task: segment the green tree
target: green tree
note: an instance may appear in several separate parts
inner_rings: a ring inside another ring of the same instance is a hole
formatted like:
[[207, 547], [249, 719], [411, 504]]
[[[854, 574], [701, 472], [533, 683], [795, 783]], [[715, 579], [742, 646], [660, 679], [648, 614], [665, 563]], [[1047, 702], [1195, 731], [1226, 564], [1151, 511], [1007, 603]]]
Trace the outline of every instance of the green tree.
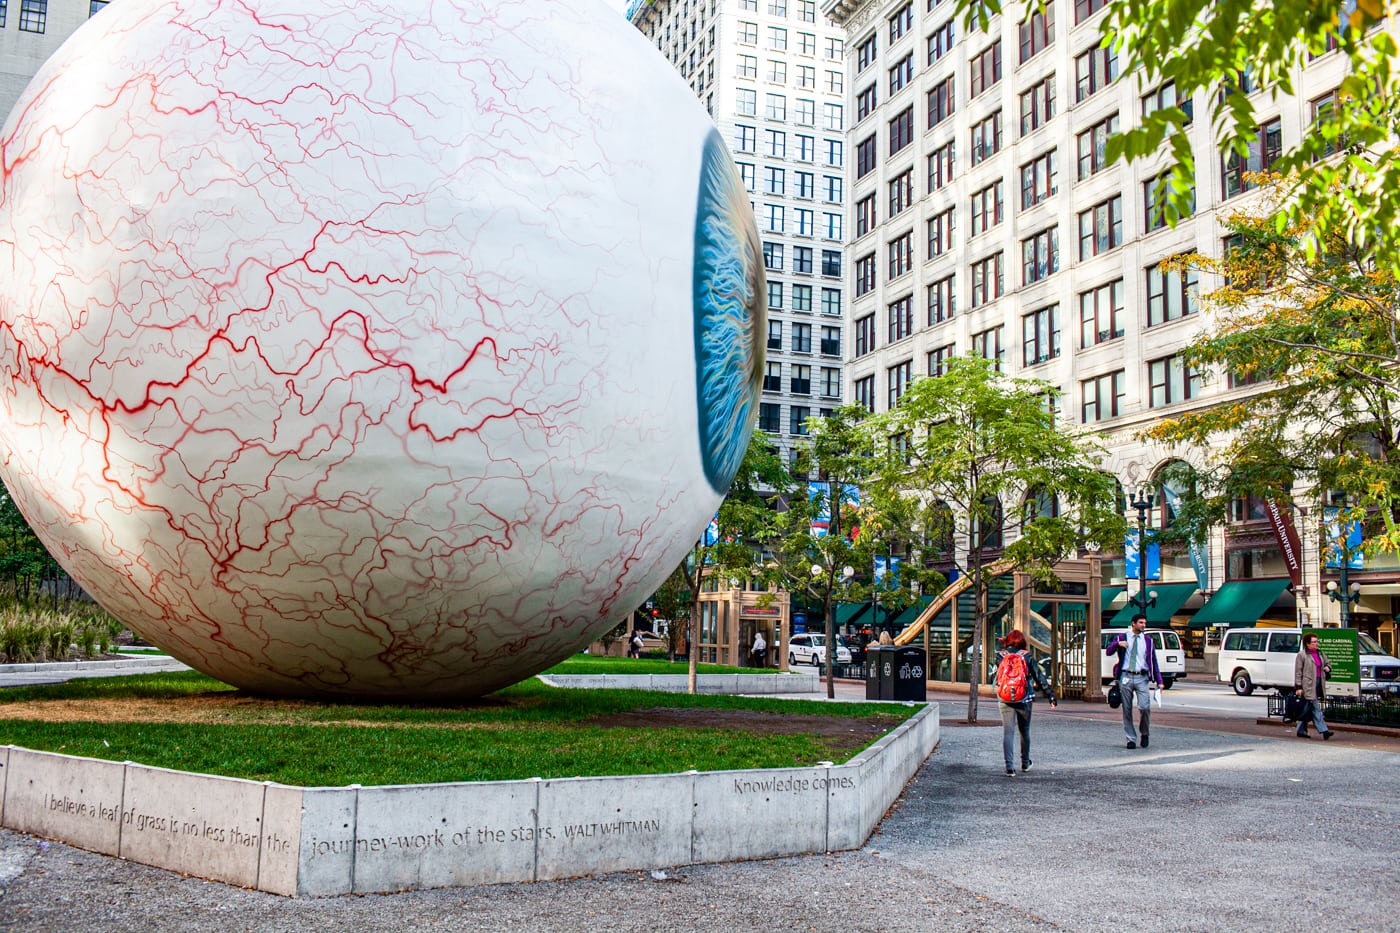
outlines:
[[1336, 232], [1322, 233], [1313, 222], [1288, 223], [1270, 201], [1258, 212], [1237, 214], [1226, 220], [1233, 244], [1221, 260], [1193, 255], [1179, 261], [1188, 267], [1221, 274], [1228, 283], [1201, 298], [1213, 318], [1213, 326], [1181, 351], [1185, 363], [1203, 372], [1203, 378], [1229, 378], [1229, 386], [1249, 389], [1214, 406], [1160, 421], [1143, 433], [1151, 440], [1198, 449], [1205, 464], [1197, 476], [1199, 507], [1191, 516], [1196, 538], [1210, 524], [1225, 520], [1231, 499], [1248, 496], [1322, 507], [1340, 492], [1357, 518], [1369, 516], [1363, 547], [1370, 551], [1400, 551], [1400, 281], [1390, 267], [1373, 264], [1363, 249]]
[[0, 579], [7, 583], [12, 598], [22, 605], [29, 605], [38, 601], [45, 585], [49, 586], [56, 609], [62, 588], [70, 598], [79, 594], [76, 587], [46, 550], [20, 512], [9, 492], [0, 486]]
[[773, 515], [769, 498], [786, 495], [792, 483], [791, 476], [771, 440], [762, 431], [755, 431], [728, 492], [712, 522], [674, 573], [679, 575], [688, 596], [687, 625], [689, 671], [688, 688], [690, 693], [696, 693], [700, 613], [700, 595], [706, 576], [717, 575], [721, 578], [753, 579], [763, 575], [754, 542], [761, 538]]
[[[1400, 270], [1400, 156], [1393, 143], [1400, 135], [1400, 70], [1395, 69], [1398, 47], [1395, 33], [1381, 21], [1397, 11], [1393, 0], [1358, 0], [1351, 4], [1321, 4], [1311, 0], [1273, 0], [1265, 5], [1246, 0], [1109, 0], [1099, 33], [1117, 51], [1121, 79], [1140, 83], [1146, 90], [1171, 85], [1174, 93], [1158, 102], [1167, 104], [1143, 117], [1141, 123], [1108, 140], [1109, 159], [1153, 157], [1165, 147], [1172, 162], [1167, 221], [1190, 215], [1199, 166], [1189, 141], [1191, 120], [1207, 117], [1217, 149], [1244, 157], [1258, 142], [1259, 108], [1275, 108], [1272, 95], [1250, 95], [1253, 88], [1266, 87], [1284, 94], [1295, 94], [1295, 77], [1311, 59], [1335, 49], [1349, 64], [1334, 99], [1321, 107], [1308, 133], [1273, 166], [1285, 171], [1296, 169], [1285, 190], [1285, 216], [1291, 223], [1311, 217], [1321, 232], [1342, 237], [1395, 272]], [[1002, 0], [957, 0], [959, 11], [981, 24], [1004, 7]], [[1207, 104], [1208, 114], [1190, 113], [1192, 97]]]
[[674, 662], [679, 650], [682, 632], [687, 631], [691, 608], [691, 592], [688, 585], [684, 566], [678, 566], [664, 582], [654, 595], [653, 600], [656, 609], [661, 618], [668, 620], [666, 641], [669, 661]]
[[[1049, 404], [1057, 390], [1047, 382], [1001, 376], [989, 361], [978, 358], [956, 358], [943, 376], [914, 380], [897, 407], [873, 420], [875, 428], [887, 439], [876, 484], [888, 496], [902, 494], [919, 506], [922, 525], [932, 534], [943, 532], [938, 523], [952, 520], [961, 558], [959, 570], [970, 578], [976, 608], [967, 720], [976, 722], [979, 684], [986, 664], [983, 644], [987, 625], [987, 596], [993, 555], [1048, 582], [1053, 579], [1052, 565], [1087, 543], [1120, 544], [1125, 526], [1115, 504], [1114, 479], [1100, 468], [1103, 457], [1095, 436], [1058, 421]], [[1006, 507], [1025, 502], [1018, 539], [1003, 548]]]
[[[899, 530], [909, 528], [910, 509], [900, 497], [881, 497], [878, 492], [862, 487], [870, 475], [876, 448], [865, 408], [855, 405], [838, 408], [830, 417], [809, 419], [809, 439], [798, 460], [798, 473], [821, 478], [796, 491], [768, 527], [764, 543], [772, 559], [764, 565], [771, 578], [790, 592], [802, 594], [823, 606], [827, 649], [824, 674], [828, 697], [834, 697], [835, 625], [833, 606], [835, 595], [844, 591], [849, 599], [858, 600], [870, 595], [876, 583], [870, 578], [860, 583], [844, 574], [845, 568], [871, 568], [878, 547], [899, 537]], [[900, 572], [898, 585], [883, 587], [881, 598], [891, 605], [903, 605], [922, 592], [939, 590], [943, 577], [910, 561]]]

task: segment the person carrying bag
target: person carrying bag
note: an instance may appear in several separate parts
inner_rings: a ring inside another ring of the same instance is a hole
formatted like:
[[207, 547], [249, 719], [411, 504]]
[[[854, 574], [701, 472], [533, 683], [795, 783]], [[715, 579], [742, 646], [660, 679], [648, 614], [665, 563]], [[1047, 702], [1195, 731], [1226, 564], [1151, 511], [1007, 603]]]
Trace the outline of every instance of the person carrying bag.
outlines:
[[1331, 674], [1330, 662], [1320, 649], [1318, 636], [1311, 632], [1304, 635], [1302, 648], [1295, 659], [1294, 674], [1295, 696], [1303, 698], [1307, 705], [1297, 718], [1298, 724], [1296, 735], [1301, 738], [1308, 739], [1308, 721], [1310, 717], [1325, 740], [1330, 740], [1333, 734], [1324, 721], [1322, 710], [1322, 700], [1326, 695], [1326, 676]]

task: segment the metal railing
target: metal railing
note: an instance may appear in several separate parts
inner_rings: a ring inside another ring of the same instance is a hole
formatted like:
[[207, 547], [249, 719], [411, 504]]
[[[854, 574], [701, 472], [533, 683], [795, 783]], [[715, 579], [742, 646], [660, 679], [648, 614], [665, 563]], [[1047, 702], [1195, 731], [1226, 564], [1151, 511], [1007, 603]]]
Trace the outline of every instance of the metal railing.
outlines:
[[[1360, 698], [1344, 697], [1326, 697], [1321, 702], [1324, 718], [1329, 722], [1380, 726], [1400, 728], [1400, 702], [1374, 694], [1368, 694]], [[1275, 692], [1267, 697], [1268, 702], [1267, 715], [1272, 718], [1283, 718], [1286, 694]]]

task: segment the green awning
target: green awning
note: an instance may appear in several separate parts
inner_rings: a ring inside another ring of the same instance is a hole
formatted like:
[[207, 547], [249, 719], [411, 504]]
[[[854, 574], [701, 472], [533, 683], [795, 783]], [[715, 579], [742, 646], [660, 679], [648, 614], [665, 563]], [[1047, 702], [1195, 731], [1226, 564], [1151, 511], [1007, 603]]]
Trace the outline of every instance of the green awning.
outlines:
[[1190, 621], [1190, 627], [1196, 629], [1225, 624], [1235, 627], [1255, 624], [1290, 584], [1289, 579], [1264, 579], [1226, 582]]
[[1106, 612], [1117, 597], [1124, 592], [1125, 587], [1118, 587], [1101, 587], [1101, 612]]
[[890, 619], [889, 626], [897, 632], [901, 631], [909, 625], [913, 623], [928, 605], [934, 601], [935, 597], [931, 596], [921, 596], [918, 600]]
[[[1169, 623], [1172, 617], [1197, 590], [1196, 583], [1185, 583], [1165, 584], [1148, 581], [1148, 592], [1157, 592], [1156, 603], [1148, 609], [1146, 615], [1149, 626], [1162, 627]], [[1134, 615], [1139, 613], [1138, 607], [1130, 601], [1109, 620], [1104, 623], [1104, 627], [1125, 627], [1129, 625]]]
[[833, 608], [834, 621], [838, 628], [856, 624], [870, 608], [870, 602], [860, 603], [838, 603]]

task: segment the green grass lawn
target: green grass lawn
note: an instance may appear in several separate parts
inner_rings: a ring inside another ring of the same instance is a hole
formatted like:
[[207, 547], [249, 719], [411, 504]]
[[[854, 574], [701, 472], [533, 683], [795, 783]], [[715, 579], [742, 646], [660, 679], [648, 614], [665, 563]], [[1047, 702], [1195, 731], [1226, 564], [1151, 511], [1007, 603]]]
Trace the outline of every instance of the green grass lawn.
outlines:
[[[0, 691], [0, 717], [0, 737], [0, 743], [54, 752], [305, 786], [394, 784], [801, 766], [824, 760], [844, 761], [875, 737], [869, 734], [857, 743], [812, 732], [781, 734], [721, 724], [706, 726], [703, 711], [741, 711], [868, 720], [861, 729], [889, 730], [915, 711], [910, 707], [620, 691], [552, 689], [532, 679], [466, 706], [437, 707], [258, 700], [199, 673], [183, 672], [94, 679]], [[647, 728], [645, 719], [672, 710], [696, 710], [686, 727]], [[597, 722], [602, 717], [630, 714], [641, 722], [615, 728]], [[38, 711], [61, 706], [66, 721], [46, 721]]]

